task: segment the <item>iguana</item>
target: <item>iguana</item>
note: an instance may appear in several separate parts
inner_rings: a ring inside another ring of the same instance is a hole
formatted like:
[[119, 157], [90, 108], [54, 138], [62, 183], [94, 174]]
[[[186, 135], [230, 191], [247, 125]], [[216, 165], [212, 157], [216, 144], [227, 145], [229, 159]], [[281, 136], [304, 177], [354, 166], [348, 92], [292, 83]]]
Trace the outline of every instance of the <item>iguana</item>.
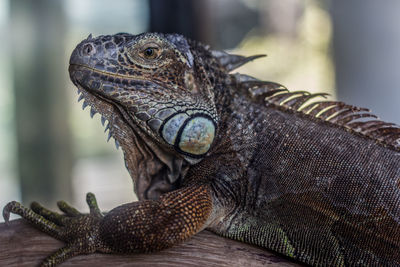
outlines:
[[149, 252], [164, 249], [184, 241], [205, 228], [226, 237], [261, 246], [313, 266], [400, 266], [400, 128], [393, 124], [380, 121], [366, 109], [348, 105], [342, 102], [313, 100], [324, 94], [312, 94], [302, 91], [291, 92], [278, 83], [261, 81], [247, 75], [231, 72], [236, 68], [260, 56], [243, 57], [212, 49], [208, 46], [176, 34], [147, 33], [136, 35], [121, 33], [94, 38], [90, 36], [79, 44], [71, 55], [69, 73], [86, 105], [91, 106], [91, 114], [100, 113], [103, 121], [108, 121], [107, 129], [123, 151], [127, 168], [134, 181], [139, 201], [119, 206], [104, 215], [100, 212], [93, 194], [88, 193], [87, 200], [91, 214], [82, 214], [64, 202], [57, 203], [64, 215], [50, 211], [35, 202], [28, 209], [17, 202], [9, 202], [2, 212], [7, 222], [10, 212], [18, 214], [46, 233], [65, 242], [66, 246], [44, 260], [43, 266], [58, 264], [75, 255], [98, 252], [109, 253]]

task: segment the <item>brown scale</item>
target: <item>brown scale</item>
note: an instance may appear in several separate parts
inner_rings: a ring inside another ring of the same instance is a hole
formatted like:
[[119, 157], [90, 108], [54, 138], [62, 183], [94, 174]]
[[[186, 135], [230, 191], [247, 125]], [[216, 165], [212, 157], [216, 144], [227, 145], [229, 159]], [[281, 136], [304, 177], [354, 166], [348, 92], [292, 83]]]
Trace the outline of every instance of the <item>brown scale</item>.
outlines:
[[[387, 123], [380, 120], [376, 120], [377, 116], [371, 113], [369, 109], [361, 108], [343, 103], [338, 101], [317, 101], [309, 103], [307, 102], [317, 97], [325, 97], [328, 95], [323, 93], [311, 94], [305, 91], [296, 91], [290, 92], [284, 89], [268, 89], [264, 92], [260, 93], [256, 93], [253, 97], [264, 100], [267, 104], [279, 107], [289, 111], [301, 113], [313, 119], [321, 120], [337, 126], [343, 127], [353, 132], [368, 138], [375, 140], [380, 144], [386, 146], [395, 150], [400, 151], [400, 127], [392, 123]], [[248, 89], [251, 94], [254, 85]], [[262, 81], [256, 83], [262, 86]], [[368, 119], [361, 121], [359, 119]]]
[[[159, 201], [147, 201], [131, 203], [123, 205], [111, 211], [104, 218], [100, 226], [100, 232], [106, 246], [118, 252], [136, 252], [140, 251], [145, 252], [163, 249], [181, 242], [201, 230], [203, 225], [211, 212], [211, 199], [209, 191], [206, 186], [192, 186], [168, 193], [162, 196]], [[119, 221], [126, 221], [130, 222], [127, 227], [114, 229]], [[153, 237], [149, 240], [149, 236]]]

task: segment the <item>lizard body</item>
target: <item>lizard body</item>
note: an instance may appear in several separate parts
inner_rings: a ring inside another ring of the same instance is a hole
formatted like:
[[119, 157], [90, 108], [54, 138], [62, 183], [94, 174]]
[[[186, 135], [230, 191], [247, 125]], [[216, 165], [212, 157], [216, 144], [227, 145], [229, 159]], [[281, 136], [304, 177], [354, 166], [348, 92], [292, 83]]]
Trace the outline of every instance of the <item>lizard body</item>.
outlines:
[[264, 247], [313, 266], [344, 266], [367, 265], [395, 266], [400, 264], [400, 129], [395, 125], [377, 120], [368, 110], [333, 101], [308, 102], [313, 98], [325, 95], [302, 92], [291, 92], [277, 83], [260, 81], [244, 74], [231, 74], [232, 70], [258, 57], [242, 57], [215, 50], [179, 35], [146, 33], [141, 35], [119, 34], [94, 38], [90, 36], [79, 44], [70, 57], [70, 78], [80, 90], [85, 106], [90, 105], [93, 113], [99, 112], [109, 123], [107, 128], [123, 151], [127, 168], [135, 183], [135, 189], [140, 201], [119, 206], [105, 215], [100, 212], [93, 195], [88, 193], [89, 215], [82, 215], [63, 201], [57, 204], [67, 217], [49, 211], [34, 202], [30, 210], [13, 201], [3, 209], [4, 218], [8, 218], [10, 212], [19, 214], [47, 233], [66, 242], [66, 247], [47, 258], [42, 265], [57, 264], [75, 255], [94, 252], [119, 253], [147, 252], [167, 248], [185, 240], [205, 228], [227, 237]]

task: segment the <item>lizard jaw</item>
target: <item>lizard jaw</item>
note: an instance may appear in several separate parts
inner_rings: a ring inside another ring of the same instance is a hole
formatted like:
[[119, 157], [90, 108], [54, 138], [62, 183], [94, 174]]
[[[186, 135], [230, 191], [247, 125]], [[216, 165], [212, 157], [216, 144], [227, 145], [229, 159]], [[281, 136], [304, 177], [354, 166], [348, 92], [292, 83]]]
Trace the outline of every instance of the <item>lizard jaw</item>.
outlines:
[[74, 67], [70, 66], [71, 79], [76, 87], [78, 88], [79, 100], [83, 100], [83, 108], [90, 106], [91, 110], [90, 114], [92, 118], [97, 113], [101, 114], [102, 122], [108, 121], [105, 131], [109, 130], [108, 140], [112, 137], [115, 139], [117, 149], [120, 145], [124, 155], [125, 165], [134, 182], [134, 188], [139, 200], [148, 199], [158, 199], [161, 194], [174, 190], [184, 177], [188, 169], [188, 164], [183, 160], [162, 149], [133, 122], [128, 112], [111, 101], [99, 95], [87, 88], [78, 81], [71, 72]]
[[89, 106], [90, 108], [90, 115], [92, 119], [98, 112], [101, 116], [101, 120], [103, 127], [105, 124], [105, 132], [109, 131], [107, 140], [108, 142], [112, 136], [115, 140], [117, 149], [119, 148], [121, 140], [115, 135], [115, 131], [114, 129], [116, 124], [118, 120], [122, 120], [123, 118], [122, 114], [121, 114], [119, 109], [114, 105], [110, 103], [105, 99], [101, 99], [101, 97], [97, 95], [91, 93], [83, 86], [78, 82], [74, 80], [74, 84], [78, 89], [78, 103], [83, 99], [82, 110]]

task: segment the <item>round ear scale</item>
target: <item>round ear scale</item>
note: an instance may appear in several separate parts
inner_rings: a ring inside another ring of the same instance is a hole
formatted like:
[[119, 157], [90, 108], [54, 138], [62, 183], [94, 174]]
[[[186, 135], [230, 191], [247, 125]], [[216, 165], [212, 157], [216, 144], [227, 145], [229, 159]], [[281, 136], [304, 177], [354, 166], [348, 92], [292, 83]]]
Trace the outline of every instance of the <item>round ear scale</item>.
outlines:
[[195, 158], [200, 158], [208, 152], [214, 140], [216, 131], [216, 125], [210, 116], [202, 113], [197, 113], [189, 116], [185, 113], [177, 113], [167, 119], [160, 129], [160, 135], [167, 143], [174, 146], [177, 151], [185, 155]]
[[179, 131], [182, 127], [189, 116], [185, 113], [179, 113], [175, 114], [171, 117], [166, 119], [165, 123], [161, 126], [160, 131], [160, 133], [162, 137], [167, 143], [171, 145], [175, 145], [178, 138], [178, 135]]
[[183, 126], [178, 134], [178, 139], [176, 144], [181, 151], [188, 153], [192, 155], [202, 155], [208, 152], [214, 140], [215, 134], [215, 125], [211, 118], [203, 116], [195, 116], [187, 120]]

